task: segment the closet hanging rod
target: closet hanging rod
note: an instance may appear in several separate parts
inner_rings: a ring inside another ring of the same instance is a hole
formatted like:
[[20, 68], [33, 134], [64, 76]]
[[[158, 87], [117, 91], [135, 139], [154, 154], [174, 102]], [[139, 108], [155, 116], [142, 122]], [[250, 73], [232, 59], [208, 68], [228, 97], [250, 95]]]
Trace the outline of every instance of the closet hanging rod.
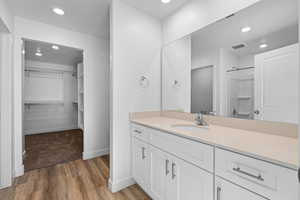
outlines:
[[228, 72], [239, 71], [243, 70], [252, 69], [256, 67], [254, 66], [250, 66], [248, 67], [244, 67], [238, 68], [232, 67], [232, 69], [225, 71]]
[[63, 70], [46, 70], [32, 69], [26, 69], [23, 71], [30, 72], [35, 72], [50, 73], [65, 73], [63, 72], [71, 73], [75, 73], [73, 71]]

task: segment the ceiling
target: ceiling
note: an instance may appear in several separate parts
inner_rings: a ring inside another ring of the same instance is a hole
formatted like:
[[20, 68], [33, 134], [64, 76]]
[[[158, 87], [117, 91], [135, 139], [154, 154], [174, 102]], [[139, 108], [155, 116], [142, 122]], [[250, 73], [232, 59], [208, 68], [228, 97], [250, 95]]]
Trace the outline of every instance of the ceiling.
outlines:
[[[298, 42], [298, 11], [297, 0], [265, 0], [237, 13], [231, 18], [222, 20], [206, 27], [192, 34], [193, 46], [197, 46], [197, 49], [201, 49], [226, 48], [231, 49], [232, 46], [240, 44], [246, 44], [246, 47], [239, 50], [234, 50], [234, 52], [240, 56], [259, 53]], [[249, 32], [245, 33], [241, 33], [241, 28], [249, 25], [253, 29]], [[262, 43], [267, 43], [268, 47], [262, 50], [258, 47]]]
[[[72, 48], [58, 45], [60, 49], [56, 50], [52, 49], [52, 44], [36, 41], [29, 40], [25, 40], [25, 58], [26, 60], [30, 60], [49, 63], [56, 64], [72, 66], [80, 61], [82, 61], [83, 57], [82, 51]], [[36, 52], [39, 47], [41, 51], [43, 55], [43, 56], [40, 57], [35, 55]]]
[[166, 4], [161, 3], [161, 0], [122, 0], [132, 6], [137, 8], [149, 14], [150, 15], [160, 19], [162, 19], [170, 15], [176, 11], [180, 8], [186, 3], [191, 0], [172, 0], [170, 3]]
[[[46, 0], [48, 1], [40, 0], [9, 0], [8, 2], [14, 14], [14, 15], [28, 19], [60, 27], [74, 31], [88, 34], [100, 37], [109, 38], [109, 6], [112, 0]], [[173, 0], [168, 4], [161, 3], [161, 0], [122, 0], [130, 5], [139, 9], [157, 18], [161, 19], [171, 14], [181, 7], [184, 4], [191, 0]], [[57, 7], [62, 8], [65, 12], [65, 16], [58, 16], [52, 12], [52, 7]]]
[[[14, 14], [21, 17], [44, 23], [49, 24], [68, 29], [74, 31], [78, 32], [85, 33], [99, 37], [109, 38], [109, 8], [110, 0], [46, 0], [9, 0], [8, 2]], [[59, 16], [53, 13], [52, 10], [53, 7], [57, 7], [62, 8], [65, 12], [65, 16]]]

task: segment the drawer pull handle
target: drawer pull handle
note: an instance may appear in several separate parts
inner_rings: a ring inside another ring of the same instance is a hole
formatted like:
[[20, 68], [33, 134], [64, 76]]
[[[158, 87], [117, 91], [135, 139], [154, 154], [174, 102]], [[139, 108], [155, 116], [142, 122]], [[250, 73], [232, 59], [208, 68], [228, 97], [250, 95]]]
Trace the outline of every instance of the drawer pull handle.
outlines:
[[145, 147], [142, 147], [142, 159], [144, 160], [146, 158], [145, 153]]
[[134, 130], [135, 133], [142, 134], [142, 132], [138, 130]]
[[169, 173], [169, 160], [166, 160], [165, 163], [165, 171], [166, 177]]
[[217, 189], [217, 200], [221, 200], [221, 191], [222, 191], [221, 187], [218, 186]]
[[260, 175], [262, 174], [257, 175], [254, 175], [252, 174], [242, 170], [238, 167], [234, 168], [233, 167], [233, 171], [237, 172], [241, 174], [245, 175], [258, 180], [260, 181], [264, 181], [264, 178]]
[[174, 163], [172, 163], [172, 178], [173, 180], [176, 176], [175, 171], [176, 164]]

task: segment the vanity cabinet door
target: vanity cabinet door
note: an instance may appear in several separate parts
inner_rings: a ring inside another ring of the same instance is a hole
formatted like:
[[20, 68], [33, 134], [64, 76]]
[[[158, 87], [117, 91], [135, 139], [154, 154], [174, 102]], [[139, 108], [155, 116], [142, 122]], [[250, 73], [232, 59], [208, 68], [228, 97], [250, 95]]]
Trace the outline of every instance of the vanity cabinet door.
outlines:
[[138, 139], [134, 138], [133, 141], [133, 165], [132, 169], [133, 169], [132, 173], [135, 180], [143, 189], [147, 191], [149, 187], [149, 183], [150, 173], [149, 169], [150, 163], [149, 151], [148, 147], [149, 145], [143, 142]]
[[171, 162], [170, 169], [171, 170], [170, 174], [167, 178], [166, 185], [166, 196], [167, 196], [166, 200], [193, 200], [197, 199], [202, 200], [213, 200], [213, 189], [214, 185], [213, 180], [213, 175], [206, 171], [200, 168], [181, 159], [171, 156], [170, 158]]
[[256, 194], [242, 188], [217, 177], [216, 176], [215, 195], [215, 200], [259, 200], [266, 200], [266, 198], [264, 198]]
[[166, 178], [170, 173], [170, 162], [167, 157], [165, 153], [157, 148], [153, 147], [150, 147], [150, 191], [151, 195], [154, 200], [165, 200], [166, 194]]

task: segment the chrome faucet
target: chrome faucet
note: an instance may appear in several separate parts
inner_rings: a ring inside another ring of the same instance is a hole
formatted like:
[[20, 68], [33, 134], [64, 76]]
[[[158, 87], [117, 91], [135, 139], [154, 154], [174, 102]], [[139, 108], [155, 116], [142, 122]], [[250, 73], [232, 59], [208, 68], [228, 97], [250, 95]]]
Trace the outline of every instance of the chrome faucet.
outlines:
[[209, 124], [206, 122], [205, 121], [202, 113], [197, 113], [197, 116], [195, 120], [196, 120], [196, 124], [200, 126], [206, 126]]

